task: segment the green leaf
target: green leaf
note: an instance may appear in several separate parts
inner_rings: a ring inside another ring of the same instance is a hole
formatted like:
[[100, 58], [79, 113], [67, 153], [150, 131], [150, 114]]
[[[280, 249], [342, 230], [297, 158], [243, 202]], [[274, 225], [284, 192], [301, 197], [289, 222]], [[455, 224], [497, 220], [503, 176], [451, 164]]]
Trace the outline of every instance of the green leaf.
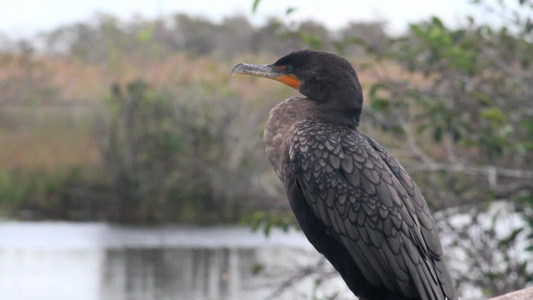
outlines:
[[137, 32], [137, 38], [139, 42], [148, 42], [152, 39], [153, 33], [153, 29], [151, 28], [144, 28]]
[[492, 98], [488, 95], [486, 93], [480, 92], [478, 92], [473, 95], [473, 96], [477, 101], [485, 105], [489, 105], [493, 104]]
[[426, 33], [422, 30], [421, 26], [415, 24], [411, 24], [410, 27], [413, 32], [416, 36], [420, 38], [424, 38], [426, 37]]
[[315, 279], [315, 283], [314, 281], [315, 286], [320, 286], [322, 283], [322, 279], [320, 278]]
[[382, 111], [388, 108], [390, 104], [389, 100], [384, 98], [373, 98], [371, 102], [371, 108], [377, 111]]
[[319, 36], [305, 32], [301, 31], [303, 32], [300, 32], [300, 37], [305, 44], [311, 49], [316, 50], [320, 50], [323, 48], [323, 44], [322, 40]]
[[267, 221], [264, 229], [264, 233], [266, 237], [269, 237], [270, 235], [271, 229], [273, 224], [272, 223], [272, 222]]
[[441, 28], [444, 28], [444, 26], [442, 22], [438, 17], [434, 16], [432, 18], [432, 22], [435, 26], [436, 25]]
[[458, 30], [457, 30], [450, 33], [450, 35], [454, 41], [456, 41], [463, 37], [466, 32], [466, 30], [462, 29]]
[[497, 107], [491, 107], [485, 109], [481, 111], [480, 115], [482, 119], [484, 119], [488, 121], [494, 126], [496, 126], [504, 124], [508, 122], [507, 118], [501, 109]]
[[438, 126], [440, 127], [436, 127], [433, 132], [433, 137], [436, 142], [441, 142], [442, 138], [443, 131], [442, 127]]
[[286, 16], [287, 14], [287, 16], [297, 11], [297, 8], [293, 7], [289, 7], [289, 9], [288, 7], [285, 13]]
[[506, 124], [497, 132], [499, 137], [505, 138], [509, 136], [510, 134], [514, 132], [514, 127], [510, 124]]
[[518, 235], [519, 234], [525, 229], [523, 228], [517, 228], [519, 229], [515, 229], [508, 237], [501, 240], [497, 243], [498, 248], [510, 246], [516, 239]]
[[253, 265], [251, 269], [251, 273], [254, 275], [257, 275], [262, 272], [265, 268], [263, 264], [256, 264], [254, 265]]
[[462, 136], [460, 131], [455, 129], [452, 133], [453, 141], [456, 143], [460, 140]]
[[252, 14], [255, 14], [259, 5], [261, 1], [262, 0], [254, 0], [252, 8]]
[[503, 275], [492, 272], [485, 272], [484, 275], [484, 277], [489, 278], [487, 279], [493, 280], [497, 279]]

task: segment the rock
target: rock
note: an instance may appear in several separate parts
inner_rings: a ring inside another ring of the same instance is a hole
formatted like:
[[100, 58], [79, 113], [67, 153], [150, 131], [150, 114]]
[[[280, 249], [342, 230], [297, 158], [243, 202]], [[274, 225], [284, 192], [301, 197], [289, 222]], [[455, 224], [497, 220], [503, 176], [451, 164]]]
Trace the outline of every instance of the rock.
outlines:
[[491, 300], [529, 300], [533, 299], [533, 288], [526, 288], [528, 289], [524, 289], [505, 294], [494, 298], [488, 299]]

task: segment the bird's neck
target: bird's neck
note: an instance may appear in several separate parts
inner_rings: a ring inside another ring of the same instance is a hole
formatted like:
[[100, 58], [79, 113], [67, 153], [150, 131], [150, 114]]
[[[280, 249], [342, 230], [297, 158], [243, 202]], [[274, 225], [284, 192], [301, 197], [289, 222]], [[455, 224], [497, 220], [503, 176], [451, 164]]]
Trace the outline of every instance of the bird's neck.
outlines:
[[359, 120], [361, 112], [361, 107], [355, 105], [346, 105], [346, 103], [337, 103], [333, 101], [329, 102], [314, 102], [314, 110], [310, 113], [310, 117], [315, 117], [326, 121], [332, 123], [338, 124], [344, 126], [350, 127], [354, 129], [359, 125]]
[[266, 125], [264, 133], [264, 146], [269, 160], [278, 177], [283, 181], [282, 167], [284, 148], [284, 142], [286, 134], [292, 125], [298, 121], [304, 119], [308, 114], [307, 112], [308, 104], [305, 102], [309, 100], [303, 98], [293, 97], [278, 104], [270, 111], [269, 118]]
[[356, 127], [359, 123], [359, 119], [362, 111], [363, 98], [362, 89], [355, 70], [351, 68], [346, 70], [339, 70], [337, 76], [318, 76], [307, 79], [300, 84], [299, 89], [300, 93], [307, 96], [315, 105], [317, 115], [321, 118], [326, 118], [333, 122], [340, 122], [344, 124]]

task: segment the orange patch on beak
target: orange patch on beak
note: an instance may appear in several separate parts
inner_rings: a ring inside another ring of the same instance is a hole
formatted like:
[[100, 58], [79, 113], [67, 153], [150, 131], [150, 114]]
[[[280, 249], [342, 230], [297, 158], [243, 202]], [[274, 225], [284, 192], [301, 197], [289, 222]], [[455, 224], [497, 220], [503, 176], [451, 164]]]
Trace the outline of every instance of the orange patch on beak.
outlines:
[[273, 79], [283, 83], [297, 90], [299, 89], [300, 80], [294, 75], [290, 74], [291, 75], [283, 75], [273, 78]]

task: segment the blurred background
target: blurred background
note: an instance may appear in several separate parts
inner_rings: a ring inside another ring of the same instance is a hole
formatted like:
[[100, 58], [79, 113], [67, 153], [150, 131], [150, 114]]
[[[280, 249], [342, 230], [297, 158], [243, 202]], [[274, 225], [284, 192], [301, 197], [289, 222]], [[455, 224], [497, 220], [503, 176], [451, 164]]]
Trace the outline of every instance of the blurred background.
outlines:
[[388, 148], [401, 162], [420, 187], [439, 226], [448, 261], [462, 299], [484, 299], [533, 285], [533, 2], [525, 0], [381, 1], [278, 1], [272, 0], [186, 1], [47, 1], [4, 1], [0, 16], [0, 287], [1, 299], [212, 299], [354, 299], [332, 269], [311, 247], [296, 226], [282, 187], [268, 163], [262, 146], [262, 133], [270, 108], [297, 92], [281, 84], [261, 79], [230, 75], [231, 67], [240, 62], [267, 64], [296, 49], [309, 48], [335, 52], [352, 61], [365, 91], [365, 106], [360, 129]]

